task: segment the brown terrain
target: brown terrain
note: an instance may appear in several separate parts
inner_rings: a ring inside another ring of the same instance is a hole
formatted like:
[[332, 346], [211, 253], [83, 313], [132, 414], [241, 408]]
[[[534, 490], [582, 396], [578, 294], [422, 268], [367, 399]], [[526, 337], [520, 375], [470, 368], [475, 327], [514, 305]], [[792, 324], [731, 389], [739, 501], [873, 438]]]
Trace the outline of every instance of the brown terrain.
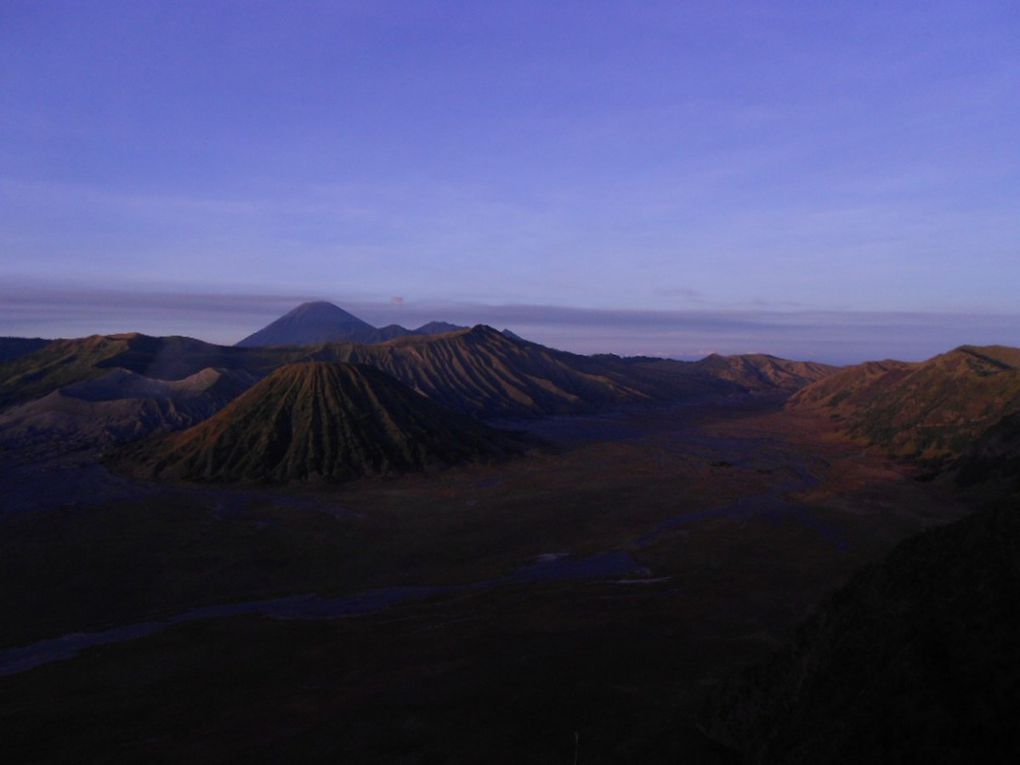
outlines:
[[[730, 761], [731, 755], [703, 735], [695, 724], [705, 688], [745, 664], [767, 656], [826, 593], [906, 536], [962, 515], [968, 507], [931, 483], [912, 481], [912, 470], [846, 442], [825, 419], [776, 410], [773, 404], [748, 402], [741, 408], [725, 404], [537, 422], [536, 432], [559, 448], [498, 465], [457, 468], [433, 475], [351, 483], [339, 490], [164, 490], [154, 496], [123, 496], [98, 507], [4, 516], [3, 607], [20, 618], [7, 624], [4, 646], [27, 646], [69, 632], [111, 632], [112, 641], [7, 677], [0, 718], [18, 726], [4, 737], [13, 752], [44, 752], [52, 762], [98, 755], [116, 741], [118, 759], [219, 761], [235, 757], [388, 762], [475, 761], [481, 751], [494, 762], [559, 762], [572, 757], [576, 731], [587, 762]], [[274, 612], [273, 607], [217, 611], [217, 606], [311, 595], [323, 598]], [[116, 630], [155, 620], [166, 626], [124, 643]], [[58, 719], [65, 735], [52, 740], [44, 734]], [[45, 566], [31, 551], [49, 548]], [[32, 580], [31, 593], [13, 583]], [[175, 618], [209, 606], [194, 618]]]
[[972, 445], [976, 438], [1005, 416], [1020, 410], [1020, 350], [998, 346], [979, 347], [965, 346], [922, 363], [876, 362], [846, 368], [799, 391], [790, 401], [790, 407], [816, 410], [827, 413], [851, 435], [866, 443], [878, 445], [897, 455], [928, 460], [957, 458]]
[[[1017, 594], [1013, 490], [1017, 488], [1016, 353], [1009, 348], [962, 348], [921, 364], [883, 362], [840, 370], [765, 356], [711, 357], [700, 362], [565, 354], [482, 327], [403, 337], [370, 346], [330, 343], [303, 347], [225, 348], [187, 339], [127, 335], [56, 342], [0, 366], [6, 418], [27, 418], [53, 396], [107, 403], [111, 384], [122, 408], [210, 390], [193, 380], [247, 379], [246, 390], [198, 425], [120, 445], [87, 438], [73, 449], [28, 450], [19, 435], [0, 444], [0, 722], [6, 756], [17, 762], [215, 762], [532, 763], [877, 761], [883, 751], [946, 762], [1011, 751], [1005, 725], [1016, 688], [1006, 649], [1018, 635], [1007, 613]], [[482, 414], [516, 437], [469, 418]], [[92, 415], [81, 428], [117, 419]]]

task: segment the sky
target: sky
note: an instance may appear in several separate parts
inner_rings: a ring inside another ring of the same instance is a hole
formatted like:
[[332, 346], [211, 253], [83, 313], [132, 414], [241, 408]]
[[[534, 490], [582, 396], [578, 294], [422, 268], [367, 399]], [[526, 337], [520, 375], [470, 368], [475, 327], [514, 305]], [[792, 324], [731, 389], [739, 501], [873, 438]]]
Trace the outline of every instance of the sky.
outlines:
[[1020, 345], [1020, 6], [1013, 2], [504, 2], [192, 2], [3, 0], [0, 4], [0, 335], [61, 336], [132, 330], [234, 342], [305, 299], [329, 299], [378, 324], [441, 320], [494, 323], [568, 350], [689, 357], [711, 352], [759, 352], [845, 363], [872, 358], [924, 358], [963, 343]]

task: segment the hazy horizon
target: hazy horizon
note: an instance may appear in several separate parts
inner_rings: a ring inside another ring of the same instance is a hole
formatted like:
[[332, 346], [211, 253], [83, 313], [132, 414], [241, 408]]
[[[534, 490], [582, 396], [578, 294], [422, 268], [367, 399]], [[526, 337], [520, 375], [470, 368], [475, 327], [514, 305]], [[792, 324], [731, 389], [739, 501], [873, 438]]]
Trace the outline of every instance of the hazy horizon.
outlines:
[[345, 299], [325, 294], [222, 293], [90, 290], [68, 286], [62, 289], [23, 284], [14, 289], [0, 287], [0, 336], [65, 337], [133, 332], [155, 335], [183, 335], [230, 346], [305, 301], [320, 300], [332, 302], [374, 325], [400, 324], [412, 329], [435, 319], [463, 325], [485, 324], [512, 331], [534, 341], [571, 352], [658, 356], [682, 359], [700, 358], [710, 354], [766, 353], [789, 358], [844, 364], [888, 358], [917, 362], [961, 345], [1018, 345], [1018, 314], [1000, 314], [822, 311], [649, 310], [595, 309], [521, 304], [488, 304], [447, 301], [411, 301], [398, 297], [382, 300], [359, 295]]

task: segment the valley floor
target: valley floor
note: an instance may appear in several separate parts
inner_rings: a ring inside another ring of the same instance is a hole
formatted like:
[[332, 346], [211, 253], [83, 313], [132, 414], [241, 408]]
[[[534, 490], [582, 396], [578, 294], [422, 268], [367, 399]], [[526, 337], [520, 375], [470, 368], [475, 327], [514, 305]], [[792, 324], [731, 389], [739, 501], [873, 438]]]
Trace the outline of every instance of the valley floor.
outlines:
[[90, 459], [47, 456], [26, 465], [17, 455], [0, 455], [0, 737], [16, 761], [253, 761], [567, 763], [731, 762], [733, 756], [700, 734], [693, 721], [707, 685], [768, 653], [808, 611], [861, 564], [878, 558], [903, 537], [966, 513], [968, 507], [946, 488], [837, 437], [829, 423], [758, 398], [732, 398], [693, 405], [519, 423], [553, 445], [516, 461], [316, 489], [217, 488], [144, 484], [111, 476]]

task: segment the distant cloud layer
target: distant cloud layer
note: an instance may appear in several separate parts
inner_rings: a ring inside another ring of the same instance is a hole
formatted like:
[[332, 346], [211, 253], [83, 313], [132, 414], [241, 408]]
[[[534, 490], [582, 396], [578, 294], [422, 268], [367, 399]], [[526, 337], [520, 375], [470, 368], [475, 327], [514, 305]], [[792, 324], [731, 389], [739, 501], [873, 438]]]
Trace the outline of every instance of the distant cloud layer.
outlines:
[[358, 300], [328, 295], [129, 291], [45, 287], [5, 283], [0, 289], [0, 335], [56, 337], [131, 331], [153, 334], [182, 334], [220, 343], [231, 344], [307, 299], [329, 299], [376, 325], [399, 323], [411, 328], [435, 319], [466, 325], [481, 323], [510, 329], [529, 339], [574, 352], [690, 358], [717, 353], [761, 352], [844, 364], [879, 358], [922, 359], [963, 344], [1020, 344], [1020, 314], [934, 313], [785, 310], [620, 310], [515, 304], [493, 305], [465, 302], [423, 302], [401, 299]]

